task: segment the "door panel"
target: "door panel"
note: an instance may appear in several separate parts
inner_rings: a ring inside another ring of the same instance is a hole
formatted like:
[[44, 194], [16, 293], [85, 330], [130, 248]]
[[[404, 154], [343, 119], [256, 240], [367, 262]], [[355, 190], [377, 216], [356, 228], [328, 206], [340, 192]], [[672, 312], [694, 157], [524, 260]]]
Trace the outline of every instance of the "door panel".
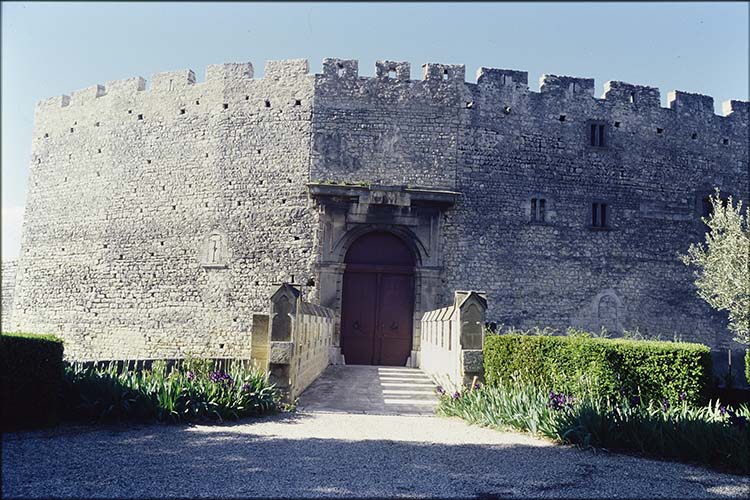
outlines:
[[389, 232], [375, 231], [361, 236], [350, 246], [345, 257], [346, 269], [344, 273], [342, 295], [341, 346], [347, 364], [378, 364], [404, 366], [411, 352], [412, 340], [414, 296], [414, 257], [404, 241]]
[[375, 345], [375, 356], [380, 365], [404, 366], [411, 350], [412, 334], [412, 321], [413, 279], [412, 275], [396, 274], [381, 274], [378, 285], [378, 309], [377, 324], [378, 328]]
[[352, 273], [346, 272], [344, 276], [342, 299], [342, 320], [341, 324], [342, 350], [347, 364], [374, 364], [374, 347], [376, 324], [375, 320], [377, 291], [377, 274], [365, 273]]

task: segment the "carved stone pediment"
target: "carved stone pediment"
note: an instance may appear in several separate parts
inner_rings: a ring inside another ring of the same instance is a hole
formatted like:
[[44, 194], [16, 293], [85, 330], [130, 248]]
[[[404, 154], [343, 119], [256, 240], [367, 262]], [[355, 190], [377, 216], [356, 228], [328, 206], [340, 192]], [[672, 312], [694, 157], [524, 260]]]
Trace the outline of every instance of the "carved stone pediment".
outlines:
[[359, 197], [359, 204], [385, 205], [408, 207], [411, 205], [410, 193], [400, 190], [373, 189], [363, 192]]
[[322, 204], [345, 201], [361, 205], [380, 205], [400, 207], [427, 206], [442, 208], [448, 208], [454, 205], [461, 193], [445, 189], [368, 184], [334, 184], [322, 182], [308, 183], [308, 190], [312, 198]]

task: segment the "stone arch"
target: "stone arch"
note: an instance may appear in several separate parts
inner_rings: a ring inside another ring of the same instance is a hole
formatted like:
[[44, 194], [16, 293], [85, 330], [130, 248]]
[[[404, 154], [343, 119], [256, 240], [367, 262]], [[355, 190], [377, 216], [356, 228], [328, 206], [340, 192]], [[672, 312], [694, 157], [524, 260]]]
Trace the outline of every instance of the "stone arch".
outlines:
[[602, 326], [611, 332], [622, 332], [622, 312], [623, 314], [622, 300], [612, 288], [600, 291], [593, 299], [591, 305], [591, 316], [601, 328]]
[[389, 233], [400, 239], [410, 251], [413, 257], [414, 265], [418, 267], [422, 265], [423, 260], [428, 254], [427, 248], [421, 240], [412, 231], [405, 227], [376, 224], [371, 224], [354, 228], [343, 235], [334, 245], [333, 252], [337, 257], [338, 262], [343, 263], [351, 246], [363, 236], [369, 233], [380, 232]]

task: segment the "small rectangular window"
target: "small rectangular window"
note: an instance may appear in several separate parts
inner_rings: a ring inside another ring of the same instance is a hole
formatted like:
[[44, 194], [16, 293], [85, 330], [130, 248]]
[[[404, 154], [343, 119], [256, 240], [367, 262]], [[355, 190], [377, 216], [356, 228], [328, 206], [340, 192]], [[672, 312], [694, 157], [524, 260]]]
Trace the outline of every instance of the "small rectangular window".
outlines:
[[606, 147], [606, 129], [604, 124], [598, 123], [592, 123], [588, 125], [590, 126], [589, 132], [590, 146], [597, 147]]
[[542, 198], [531, 198], [531, 212], [530, 214], [531, 222], [544, 223], [546, 215], [546, 199]]
[[604, 203], [592, 203], [592, 227], [607, 227], [607, 205]]

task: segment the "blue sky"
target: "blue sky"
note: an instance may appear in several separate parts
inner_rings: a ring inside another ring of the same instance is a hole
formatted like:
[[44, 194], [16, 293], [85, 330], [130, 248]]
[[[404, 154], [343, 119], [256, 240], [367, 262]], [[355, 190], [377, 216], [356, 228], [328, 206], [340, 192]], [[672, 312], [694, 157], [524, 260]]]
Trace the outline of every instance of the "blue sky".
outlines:
[[381, 3], [359, 4], [329, 3], [163, 3], [2, 3], [2, 259], [16, 258], [19, 250], [21, 222], [26, 196], [34, 106], [38, 100], [111, 80], [150, 75], [162, 71], [191, 68], [202, 82], [206, 64], [253, 61], [257, 77], [262, 76], [264, 61], [271, 59], [308, 58], [313, 72], [320, 72], [323, 57], [359, 59], [360, 75], [372, 75], [377, 59], [403, 60], [412, 62], [412, 79], [419, 79], [423, 62], [466, 64], [467, 81], [473, 81], [478, 66], [528, 70], [531, 90], [538, 90], [538, 76], [549, 73], [595, 78], [597, 97], [608, 79], [660, 87], [665, 107], [667, 91], [675, 89], [713, 95], [718, 112], [724, 99], [748, 99], [748, 3], [470, 3]]

